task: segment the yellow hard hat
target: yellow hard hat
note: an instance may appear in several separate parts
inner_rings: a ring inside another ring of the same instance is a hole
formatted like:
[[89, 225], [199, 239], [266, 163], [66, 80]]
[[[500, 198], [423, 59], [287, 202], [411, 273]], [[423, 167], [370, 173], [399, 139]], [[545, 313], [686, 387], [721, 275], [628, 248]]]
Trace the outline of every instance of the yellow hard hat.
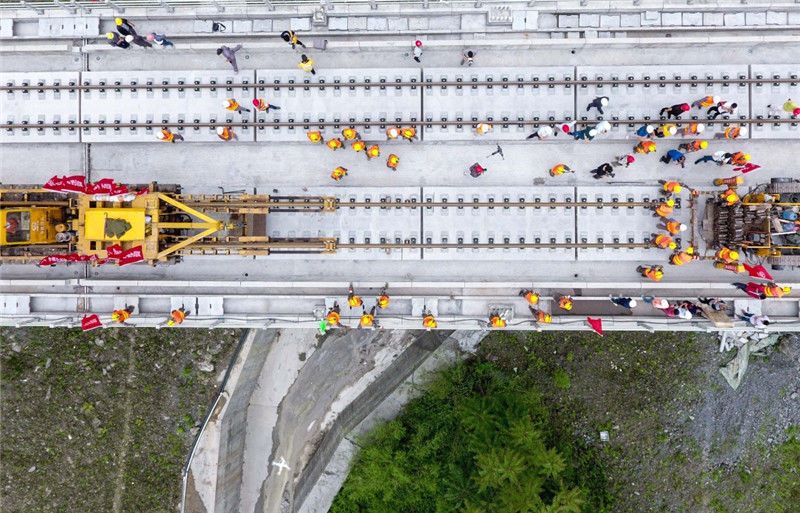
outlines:
[[675, 249], [677, 246], [678, 245], [674, 242], [670, 242], [672, 243], [669, 243], [669, 248], [671, 249]]
[[113, 39], [115, 35], [113, 32], [107, 32], [106, 35], [107, 39]]
[[169, 325], [167, 326], [174, 326], [175, 323], [174, 320], [170, 319], [167, 324]]
[[708, 145], [708, 142], [706, 141], [701, 141], [700, 144], [701, 149], [706, 149]]
[[676, 185], [674, 188], [674, 192], [678, 193], [681, 192], [682, 188], [682, 186], [680, 185]]
[[749, 161], [751, 157], [749, 154], [745, 154], [743, 157], [743, 158], [745, 161]]
[[693, 254], [694, 252], [693, 246], [692, 248], [691, 246], [687, 248], [686, 251], [689, 254]]
[[789, 293], [791, 292], [792, 288], [787, 286], [782, 288], [783, 292], [788, 294]]
[[671, 199], [669, 199], [666, 203], [667, 205], [671, 207], [675, 205], [675, 201]]
[[734, 260], [738, 260], [739, 256], [739, 253], [735, 251], [731, 251], [729, 254], [730, 258]]
[[115, 24], [117, 25], [121, 25], [123, 22], [122, 18], [117, 17], [116, 19], [115, 17]]
[[546, 314], [544, 317], [544, 322], [551, 322], [552, 318], [550, 314]]

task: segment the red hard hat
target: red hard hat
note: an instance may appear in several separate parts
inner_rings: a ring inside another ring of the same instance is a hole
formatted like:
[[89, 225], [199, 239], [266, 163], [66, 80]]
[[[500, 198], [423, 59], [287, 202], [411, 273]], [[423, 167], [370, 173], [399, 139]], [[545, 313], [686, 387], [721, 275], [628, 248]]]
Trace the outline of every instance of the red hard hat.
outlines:
[[636, 160], [635, 159], [632, 155], [628, 155], [627, 157], [627, 161], [628, 163], [632, 163]]
[[690, 109], [690, 105], [686, 103], [685, 103], [681, 105], [682, 112], [683, 111], [689, 111]]
[[793, 110], [793, 115], [798, 116], [800, 116], [800, 108], [797, 108]]
[[415, 44], [417, 47], [421, 47], [422, 45], [422, 44], [421, 40], [417, 40], [416, 39]]
[[254, 99], [253, 102], [252, 102], [254, 106], [258, 107], [260, 103], [259, 104], [259, 99]]

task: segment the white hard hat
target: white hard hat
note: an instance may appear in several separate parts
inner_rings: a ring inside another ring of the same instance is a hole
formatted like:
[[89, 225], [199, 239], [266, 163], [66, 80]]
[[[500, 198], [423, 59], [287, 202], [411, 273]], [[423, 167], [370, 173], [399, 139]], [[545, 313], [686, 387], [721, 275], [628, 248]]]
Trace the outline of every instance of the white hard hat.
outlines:
[[553, 130], [551, 127], [547, 126], [541, 126], [538, 131], [540, 135], [547, 136], [551, 135], [553, 134]]
[[132, 35], [129, 35], [125, 36], [125, 41], [129, 43], [132, 42], [133, 42], [134, 38]]
[[216, 132], [219, 135], [223, 135], [224, 131], [224, 127], [217, 127]]
[[713, 103], [718, 103], [719, 101], [719, 97], [717, 96], [713, 96], [712, 94], [711, 99]]
[[677, 131], [677, 128], [674, 126], [669, 126], [667, 129], [667, 130], [670, 135], [674, 135]]
[[629, 306], [632, 308], [637, 306], [637, 301], [635, 299], [631, 299]]
[[593, 128], [594, 129], [590, 129], [588, 133], [590, 137], [593, 137], [597, 135], [597, 130]]
[[608, 105], [609, 101], [608, 98], [604, 97], [602, 97], [601, 100], [601, 105], [604, 106]]
[[683, 308], [679, 308], [678, 311], [678, 316], [683, 319], [688, 320], [692, 319], [692, 315], [687, 309]]
[[669, 307], [669, 305], [668, 301], [664, 299], [657, 298], [652, 301], [653, 307], [660, 309], [664, 309], [668, 307]]
[[654, 131], [654, 127], [651, 125], [646, 125], [646, 132], [649, 133], [653, 133]]
[[606, 131], [610, 130], [611, 126], [611, 124], [607, 121], [603, 120], [594, 128], [596, 128], [601, 131]]
[[696, 127], [696, 129], [697, 133], [701, 133], [705, 129], [705, 125], [702, 123], [698, 123]]
[[682, 232], [686, 231], [688, 229], [687, 225], [682, 223], [679, 227], [679, 231]]
[[745, 127], [741, 127], [740, 130], [740, 136], [747, 136], [748, 132], [748, 129]]
[[223, 103], [223, 106], [227, 108], [227, 107], [231, 105], [231, 103], [229, 99], [225, 99]]
[[157, 135], [158, 138], [162, 140], [166, 139], [166, 134], [165, 134], [162, 132], [158, 132]]

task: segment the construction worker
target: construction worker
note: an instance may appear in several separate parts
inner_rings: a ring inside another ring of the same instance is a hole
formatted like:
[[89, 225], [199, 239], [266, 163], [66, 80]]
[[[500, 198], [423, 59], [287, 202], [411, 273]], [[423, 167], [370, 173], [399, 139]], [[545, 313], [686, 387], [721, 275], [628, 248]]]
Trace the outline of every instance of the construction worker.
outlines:
[[611, 162], [611, 165], [615, 167], [623, 167], [628, 168], [631, 164], [635, 162], [635, 156], [628, 154], [624, 154], [626, 155], [621, 155], [617, 156], [615, 160]]
[[348, 290], [348, 303], [351, 309], [356, 308], [363, 305], [363, 303], [360, 297], [354, 294], [354, 289], [351, 283]]
[[269, 112], [270, 109], [280, 110], [280, 107], [268, 103], [263, 99], [257, 99], [259, 98], [253, 100], [253, 105], [258, 111]]
[[134, 306], [125, 305], [127, 306], [123, 309], [113, 311], [111, 317], [112, 321], [120, 323], [124, 323], [128, 319], [129, 319], [134, 310]]
[[791, 293], [791, 288], [787, 286], [788, 287], [779, 287], [775, 282], [770, 282], [764, 286], [764, 293], [767, 297], [771, 297], [780, 298], [785, 294]]
[[668, 137], [677, 134], [677, 126], [673, 124], [668, 124], [656, 128], [654, 131], [654, 135], [659, 138]]
[[336, 150], [342, 148], [342, 143], [341, 139], [337, 138], [334, 138], [327, 141], [326, 144], [330, 149], [335, 151]]
[[301, 62], [297, 66], [305, 72], [308, 72], [312, 74], [316, 74], [313, 66], [314, 62], [313, 60], [309, 58], [304, 54], [301, 57]]
[[312, 131], [307, 133], [307, 136], [309, 140], [313, 143], [320, 143], [324, 141], [323, 137], [319, 131]]
[[672, 163], [681, 165], [682, 168], [684, 168], [686, 159], [685, 155], [679, 151], [674, 149], [670, 149], [660, 160], [667, 164]]
[[571, 134], [575, 140], [584, 140], [589, 141], [593, 140], [596, 136], [598, 132], [595, 128], [588, 128], [577, 131], [572, 132]]
[[489, 169], [484, 167], [477, 162], [470, 166], [468, 173], [474, 178], [478, 178]]
[[641, 143], [641, 141], [649, 140], [651, 138], [655, 128], [651, 125], [644, 125], [635, 131], [635, 133]]
[[728, 106], [726, 101], [720, 101], [715, 105], [710, 107], [707, 112], [707, 117], [712, 120], [719, 116], [722, 113], [726, 114], [730, 117], [734, 117], [738, 110], [738, 104], [734, 102]]
[[536, 308], [529, 306], [529, 310], [530, 310], [534, 318], [535, 322], [540, 323], [548, 323], [548, 324], [552, 322], [552, 316], [548, 313]]
[[363, 151], [366, 149], [366, 145], [363, 141], [359, 140], [355, 140], [351, 145], [352, 149], [357, 152]]
[[695, 140], [687, 143], [683, 143], [679, 145], [679, 149], [683, 150], [687, 153], [695, 152], [706, 149], [708, 145], [708, 142], [703, 140]]
[[574, 171], [568, 166], [564, 164], [556, 164], [549, 172], [552, 177], [559, 176], [565, 173], [565, 172], [569, 172], [574, 173]]
[[340, 166], [336, 168], [335, 168], [331, 174], [331, 178], [335, 180], [335, 181], [339, 181], [345, 176], [347, 176], [347, 169]]
[[338, 303], [334, 303], [333, 307], [328, 310], [326, 317], [326, 323], [331, 326], [335, 326], [339, 325], [340, 321], [340, 309]]
[[524, 289], [519, 292], [519, 295], [525, 298], [528, 303], [532, 306], [536, 306], [539, 302], [540, 296], [532, 290]]
[[296, 49], [296, 45], [300, 45], [301, 47], [306, 48], [306, 47], [297, 37], [294, 31], [286, 30], [281, 33], [280, 37], [285, 41], [291, 45], [292, 49]]
[[700, 109], [707, 108], [719, 102], [719, 97], [714, 96], [710, 95], [697, 100], [691, 104], [693, 108], [694, 107]]
[[638, 153], [643, 154], [651, 153], [656, 151], [656, 143], [652, 141], [648, 140], [643, 140], [645, 141], [640, 141], [640, 143], [634, 147], [634, 151]]
[[604, 113], [603, 108], [607, 106], [609, 102], [609, 98], [604, 96], [600, 97], [597, 97], [590, 102], [587, 106], [586, 110], [587, 112], [592, 108], [596, 108], [601, 115], [605, 114]]
[[359, 138], [359, 134], [356, 130], [355, 128], [349, 127], [342, 130], [342, 134], [345, 139], [350, 141], [355, 140]]
[[401, 129], [400, 133], [401, 133], [402, 137], [412, 143], [415, 138], [416, 140], [416, 128], [412, 126], [410, 127], [406, 127]]
[[730, 158], [730, 164], [740, 165], [744, 165], [746, 163], [750, 160], [751, 156], [740, 151], [729, 156], [726, 153], [726, 159]]
[[667, 119], [671, 119], [673, 116], [677, 119], [680, 119], [680, 116], [691, 109], [690, 105], [686, 103], [681, 103], [683, 104], [678, 104], [667, 107], [662, 108], [658, 115], [663, 116], [666, 111]]
[[369, 313], [364, 308], [359, 324], [359, 328], [370, 328], [374, 327], [375, 311], [375, 307], [373, 306]]
[[434, 329], [437, 327], [437, 323], [433, 315], [425, 311], [423, 314], [423, 318], [422, 323], [424, 328], [428, 330]]
[[728, 206], [731, 206], [741, 200], [732, 187], [723, 192], [720, 196], [724, 202], [725, 201]]
[[169, 128], [165, 127], [157, 134], [157, 138], [161, 140], [161, 141], [173, 143], [177, 141], [183, 141], [184, 139], [182, 135], [173, 133]]
[[387, 308], [390, 302], [390, 299], [386, 292], [386, 287], [384, 287], [381, 291], [381, 292], [377, 300], [377, 305], [380, 309], [384, 309]]
[[229, 141], [237, 138], [233, 131], [232, 131], [231, 127], [217, 127], [216, 132], [219, 138], [225, 141]]
[[670, 263], [674, 265], [679, 266], [683, 265], [691, 261], [700, 258], [694, 254], [694, 250], [692, 247], [688, 247], [686, 250], [680, 251], [672, 255], [670, 259]]
[[655, 216], [664, 218], [672, 213], [674, 209], [675, 201], [669, 198], [666, 202], [661, 202], [655, 209], [654, 217]]
[[687, 225], [681, 223], [676, 220], [669, 218], [671, 219], [665, 219], [663, 224], [656, 225], [659, 228], [664, 229], [668, 231], [672, 235], [676, 235], [688, 229]]
[[730, 126], [725, 129], [723, 134], [725, 139], [735, 139], [739, 137], [746, 137], [748, 133], [748, 129], [746, 127]]
[[388, 140], [389, 139], [395, 139], [400, 136], [400, 128], [396, 127], [389, 127], [386, 132]]
[[380, 150], [378, 145], [373, 145], [366, 150], [366, 154], [369, 161], [370, 160], [379, 156], [380, 156]]
[[491, 312], [489, 320], [489, 327], [494, 328], [505, 328], [507, 324], [505, 320], [496, 312]]
[[680, 193], [682, 190], [682, 185], [680, 182], [672, 180], [672, 181], [659, 180], [659, 183], [662, 184], [662, 187], [665, 192], [670, 195]]
[[791, 99], [787, 99], [787, 102], [783, 103], [780, 109], [770, 104], [767, 105], [768, 111], [768, 117], [780, 118], [783, 112], [788, 113], [791, 117], [795, 119], [800, 118], [800, 105], [796, 102]]
[[124, 36], [137, 34], [134, 28], [134, 24], [125, 18], [117, 17], [115, 19], [116, 29], [118, 33]]
[[185, 319], [188, 314], [183, 306], [178, 309], [172, 311], [170, 315], [170, 319], [168, 321], [168, 326], [173, 326], [176, 324], [181, 324]]
[[734, 250], [728, 249], [730, 248], [723, 247], [715, 254], [716, 258], [723, 261], [728, 264], [736, 262], [739, 258], [739, 253]]
[[638, 266], [637, 270], [642, 276], [647, 278], [653, 281], [660, 281], [663, 277], [663, 266], [659, 265], [653, 265], [648, 267], [642, 266]]
[[677, 243], [670, 237], [666, 235], [662, 234], [652, 234], [652, 241], [655, 246], [664, 249], [677, 249]]
[[398, 156], [394, 154], [390, 154], [387, 160], [387, 167], [391, 169], [396, 170], [399, 163], [399, 158]]
[[246, 109], [241, 106], [235, 99], [231, 98], [224, 100], [223, 105], [225, 109], [231, 111], [235, 111], [240, 114], [244, 115], [244, 112], [250, 112], [250, 109]]
[[687, 124], [683, 130], [684, 135], [698, 135], [704, 131], [705, 127], [704, 123], [696, 123], [692, 122]]
[[559, 302], [558, 307], [566, 311], [571, 311], [573, 308], [573, 302], [571, 297], [572, 296], [566, 295], [559, 297]]
[[483, 135], [485, 134], [492, 129], [492, 125], [488, 123], [482, 122], [483, 123], [479, 123], [476, 127], [476, 133], [479, 135]]

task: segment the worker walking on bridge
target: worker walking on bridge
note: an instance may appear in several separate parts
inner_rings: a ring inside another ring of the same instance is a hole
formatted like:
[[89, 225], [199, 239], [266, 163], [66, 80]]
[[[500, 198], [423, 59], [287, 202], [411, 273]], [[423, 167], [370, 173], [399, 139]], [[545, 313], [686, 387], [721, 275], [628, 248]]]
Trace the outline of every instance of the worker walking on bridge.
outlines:
[[238, 67], [235, 55], [243, 46], [240, 44], [233, 48], [223, 45], [216, 50], [217, 55], [222, 55], [232, 66], [234, 73], [238, 73]]
[[233, 139], [239, 139], [234, 133], [231, 127], [225, 127], [217, 127], [216, 132], [219, 138], [225, 141], [229, 141]]
[[184, 306], [181, 307], [172, 311], [170, 315], [170, 319], [168, 321], [168, 326], [173, 326], [177, 324], [182, 324], [188, 314]]
[[599, 166], [591, 171], [593, 178], [598, 179], [608, 177], [613, 178], [615, 175], [613, 171], [613, 167], [611, 163], [604, 163]]
[[800, 105], [796, 102], [791, 99], [787, 99], [787, 101], [783, 104], [780, 109], [774, 108], [772, 104], [767, 105], [768, 111], [768, 116], [771, 117], [780, 118], [783, 112], [788, 113], [792, 118], [796, 119], [800, 118]]
[[342, 136], [343, 136], [345, 140], [352, 141], [358, 139], [360, 139], [360, 136], [356, 129], [352, 127], [348, 127], [342, 130]]
[[716, 134], [715, 138], [736, 139], [740, 137], [745, 137], [748, 135], [748, 131], [747, 127], [729, 126], [720, 134]]
[[644, 154], [655, 152], [657, 148], [655, 142], [648, 140], [644, 140], [634, 147], [634, 151], [637, 153]]
[[413, 143], [414, 140], [417, 139], [416, 128], [412, 126], [410, 126], [401, 129], [400, 133], [404, 139], [408, 140], [408, 141]]
[[389, 127], [386, 132], [387, 136], [387, 139], [397, 139], [400, 135], [400, 128], [396, 127]]
[[296, 45], [300, 45], [301, 47], [306, 48], [306, 47], [297, 37], [294, 31], [289, 30], [285, 30], [279, 35], [283, 40], [291, 45], [292, 49], [296, 49]]
[[693, 102], [691, 105], [696, 108], [699, 109], [707, 108], [719, 102], [719, 97], [711, 95], [702, 98]]
[[505, 328], [507, 324], [506, 320], [501, 316], [499, 312], [494, 311], [489, 314], [489, 321], [488, 325], [492, 328]]
[[305, 72], [310, 73], [314, 75], [316, 74], [314, 67], [314, 61], [303, 54], [301, 57], [301, 62], [297, 66]]
[[587, 127], [581, 130], [571, 132], [570, 135], [572, 135], [575, 140], [584, 140], [588, 142], [594, 139], [598, 133], [596, 129]]
[[374, 305], [368, 313], [364, 308], [359, 324], [359, 328], [374, 328], [376, 323], [375, 322], [375, 312], [376, 308]]
[[270, 104], [263, 99], [256, 98], [252, 101], [254, 106], [258, 111], [267, 112], [272, 109], [276, 110], [280, 110], [280, 107], [275, 105]]
[[663, 277], [663, 266], [659, 265], [652, 265], [647, 267], [643, 266], [638, 266], [637, 270], [642, 276], [647, 278], [653, 281], [660, 281]]
[[697, 123], [693, 122], [687, 124], [683, 130], [684, 135], [698, 135], [704, 131], [705, 127], [704, 123]]
[[366, 147], [366, 143], [365, 143], [361, 140], [356, 140], [352, 142], [351, 147], [355, 152], [358, 152], [365, 151]]
[[380, 293], [376, 303], [378, 307], [382, 310], [388, 307], [390, 300], [389, 296], [387, 294], [387, 286], [384, 286]]
[[393, 170], [396, 170], [399, 163], [399, 158], [398, 156], [394, 154], [390, 154], [388, 158], [387, 159], [387, 164], [386, 162], [387, 167]]
[[666, 200], [655, 207], [654, 217], [660, 217], [664, 218], [673, 213], [675, 201], [671, 199]]
[[107, 32], [106, 36], [108, 40], [108, 44], [112, 46], [117, 47], [124, 49], [130, 48], [130, 44], [126, 41], [124, 37], [116, 33], [112, 32]]
[[573, 308], [573, 301], [570, 295], [564, 295], [559, 298], [558, 307], [566, 311], [571, 311]]
[[356, 307], [362, 306], [363, 302], [359, 296], [355, 295], [353, 285], [351, 284], [348, 290], [348, 303], [351, 309]]
[[436, 328], [438, 324], [437, 323], [433, 315], [424, 307], [422, 313], [423, 317], [422, 324], [424, 328], [429, 331]]
[[712, 120], [716, 119], [720, 114], [726, 114], [730, 117], [735, 116], [738, 110], [738, 103], [732, 103], [728, 106], [726, 101], [720, 101], [715, 105], [709, 108], [707, 112], [707, 117]]
[[334, 151], [339, 149], [342, 148], [343, 144], [340, 138], [334, 138], [329, 140], [326, 143], [327, 147]]
[[677, 249], [677, 244], [672, 237], [662, 234], [655, 234], [655, 233], [651, 235], [653, 245], [662, 249]]
[[528, 303], [532, 306], [536, 306], [539, 302], [540, 298], [538, 293], [528, 289], [524, 289], [519, 292], [519, 295], [525, 298]]
[[596, 108], [600, 115], [604, 114], [603, 108], [609, 104], [609, 98], [605, 96], [597, 97], [590, 102], [587, 106], [586, 111], [589, 112], [592, 108]]
[[234, 98], [231, 98], [224, 100], [223, 105], [225, 109], [231, 111], [235, 111], [240, 114], [244, 115], [245, 112], [250, 112], [250, 109], [243, 108]]
[[621, 167], [628, 168], [631, 164], [635, 162], [635, 157], [630, 154], [618, 155], [615, 160], [611, 164], [612, 166], [617, 167]]
[[134, 24], [125, 18], [117, 17], [115, 20], [116, 28], [118, 33], [124, 36], [133, 35], [138, 34], [134, 28]]
[[666, 111], [667, 119], [672, 119], [673, 115], [676, 119], [680, 119], [680, 117], [683, 113], [687, 112], [691, 109], [690, 105], [686, 103], [677, 104], [667, 107], [662, 108], [658, 115], [663, 116]]
[[341, 317], [340, 316], [340, 308], [338, 303], [334, 302], [334, 305], [328, 311], [325, 319], [326, 323], [332, 327], [339, 325]]
[[165, 142], [173, 143], [177, 141], [183, 141], [184, 139], [182, 135], [173, 133], [168, 127], [163, 127], [161, 131], [157, 133], [157, 138]]
[[647, 124], [649, 125], [644, 125], [637, 129], [635, 133], [640, 142], [643, 141], [650, 140], [653, 136], [655, 128], [651, 125]]
[[565, 164], [561, 164], [559, 163], [551, 168], [549, 172], [551, 176], [556, 177], [554, 176], [559, 176], [567, 172], [574, 173], [574, 171], [570, 167]]
[[324, 140], [320, 132], [318, 131], [312, 131], [307, 133], [307, 136], [309, 140], [313, 143], [320, 143], [324, 142]]
[[369, 161], [370, 160], [380, 156], [380, 149], [378, 145], [374, 145], [369, 147], [366, 151], [366, 155]]
[[488, 123], [484, 122], [480, 123], [476, 126], [476, 131], [477, 135], [484, 135], [489, 132], [492, 128], [492, 125]]
[[529, 310], [533, 316], [534, 320], [537, 324], [541, 323], [542, 324], [548, 324], [552, 322], [552, 315], [542, 310], [529, 305]]
[[672, 180], [668, 181], [664, 180], [659, 180], [659, 182], [662, 186], [663, 189], [669, 196], [680, 193], [682, 190], [682, 185], [680, 182]]
[[657, 225], [657, 228], [666, 230], [672, 235], [676, 235], [688, 229], [687, 225], [681, 223], [676, 220], [671, 218], [665, 219]]
[[610, 297], [610, 301], [614, 304], [620, 306], [629, 310], [631, 310], [637, 306], [637, 302], [635, 299], [628, 297]]
[[335, 180], [335, 181], [339, 181], [345, 176], [347, 176], [347, 169], [340, 166], [334, 169], [331, 174], [331, 178]]
[[671, 265], [681, 266], [700, 257], [694, 253], [694, 249], [691, 247], [689, 247], [685, 250], [679, 251], [671, 256], [670, 261]]
[[540, 140], [544, 140], [555, 134], [554, 130], [550, 126], [544, 125], [537, 129], [537, 131], [529, 135], [528, 135], [526, 139], [536, 138]]
[[662, 138], [669, 137], [677, 133], [677, 126], [673, 124], [668, 124], [656, 128], [654, 131], [654, 135], [658, 138]]
[[119, 323], [124, 323], [129, 319], [131, 315], [134, 311], [134, 306], [126, 305], [124, 309], [115, 310], [111, 316], [112, 321]]

